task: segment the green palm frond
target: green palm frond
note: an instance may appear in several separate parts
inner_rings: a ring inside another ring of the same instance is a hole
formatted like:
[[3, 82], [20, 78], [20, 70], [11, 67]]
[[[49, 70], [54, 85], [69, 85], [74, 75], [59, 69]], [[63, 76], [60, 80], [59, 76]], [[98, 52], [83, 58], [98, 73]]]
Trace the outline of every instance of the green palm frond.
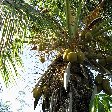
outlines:
[[[11, 53], [11, 57], [10, 55], [9, 57], [16, 59], [21, 66], [22, 62], [21, 64], [21, 57], [20, 59], [19, 54], [22, 50], [23, 43], [26, 42], [30, 44], [34, 44], [38, 46], [40, 43], [38, 42], [41, 42], [45, 44], [45, 50], [47, 49], [52, 51], [54, 49], [60, 51], [60, 49], [64, 49], [68, 47], [69, 46], [67, 29], [66, 26], [65, 10], [64, 5], [64, 0], [61, 1], [57, 0], [52, 0], [43, 2], [40, 0], [34, 0], [36, 1], [30, 0], [33, 2], [29, 3], [29, 4], [21, 0], [14, 0], [16, 1], [10, 0], [4, 0], [3, 4], [1, 5], [2, 9], [2, 16], [3, 20], [2, 21], [3, 25], [1, 30], [2, 34], [2, 36], [0, 40], [1, 54], [0, 60], [4, 60], [4, 58], [3, 54], [7, 55], [8, 58], [8, 54], [5, 54], [5, 52]], [[81, 15], [85, 15], [88, 13], [84, 10], [82, 14], [82, 8], [85, 3], [84, 1], [84, 3], [80, 0], [78, 1], [70, 1], [70, 6], [72, 9], [75, 16], [74, 20], [76, 24], [75, 23], [72, 29], [72, 33], [76, 34], [77, 38], [77, 39], [74, 43], [74, 39], [71, 39], [73, 44], [77, 45], [83, 52], [88, 52], [88, 54], [93, 53], [97, 54], [98, 52], [101, 53], [101, 56], [105, 54], [106, 55], [111, 55], [112, 45], [112, 38], [111, 40], [112, 31], [111, 18], [109, 19], [105, 19], [102, 21], [98, 22], [98, 24], [93, 24], [95, 25], [90, 28], [92, 29], [86, 29], [85, 31], [86, 26], [84, 26], [85, 24], [83, 21]], [[86, 34], [89, 31], [92, 35], [92, 40], [91, 38], [88, 42], [85, 38], [85, 33], [83, 39], [81, 33], [84, 29]], [[47, 12], [44, 11], [44, 9], [47, 9]], [[92, 18], [94, 16], [90, 14]], [[0, 61], [0, 62], [3, 65], [2, 61]], [[76, 33], [79, 33], [78, 36], [77, 35]], [[71, 5], [76, 5], [76, 8], [75, 6]], [[54, 45], [55, 43], [55, 46], [51, 46]], [[54, 44], [52, 42], [53, 40]], [[68, 13], [70, 12], [69, 10]]]
[[[2, 36], [0, 40], [0, 46], [1, 50], [0, 54], [1, 64], [1, 73], [3, 77], [4, 81], [4, 83], [5, 81], [7, 85], [11, 76], [12, 76], [14, 80], [13, 74], [14, 75], [15, 74], [17, 75], [18, 74], [17, 69], [17, 65], [22, 66], [22, 61], [19, 55], [19, 54], [22, 50], [23, 42], [27, 32], [26, 33], [27, 25], [26, 27], [27, 22], [27, 18], [25, 21], [25, 17], [23, 22], [23, 18], [22, 14], [18, 13], [18, 11], [16, 11], [13, 7], [9, 8], [9, 7], [5, 5], [3, 6], [2, 7], [2, 21], [3, 25], [1, 29]], [[16, 63], [14, 63], [14, 59], [15, 61], [16, 59], [17, 64]]]
[[101, 112], [111, 112], [112, 107], [111, 106], [112, 101], [111, 103], [111, 101], [112, 97], [105, 94], [98, 94], [100, 95], [96, 95], [94, 101], [93, 100], [93, 105], [91, 107], [91, 111], [89, 112], [98, 112], [96, 111]]

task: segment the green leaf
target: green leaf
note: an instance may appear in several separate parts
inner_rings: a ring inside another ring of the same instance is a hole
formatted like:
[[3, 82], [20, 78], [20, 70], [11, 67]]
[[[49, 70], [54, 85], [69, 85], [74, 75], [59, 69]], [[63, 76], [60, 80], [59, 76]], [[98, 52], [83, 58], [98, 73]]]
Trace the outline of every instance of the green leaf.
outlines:
[[104, 97], [103, 99], [103, 103], [106, 111], [110, 111], [110, 105], [109, 101], [107, 97]]
[[74, 21], [75, 21], [74, 27], [73, 30], [73, 37], [74, 37], [78, 29], [78, 27], [80, 23], [78, 22], [80, 22], [81, 10], [83, 7], [82, 8], [83, 4], [83, 0], [79, 0], [79, 8], [78, 6], [76, 17]]
[[[102, 101], [99, 101], [98, 104], [98, 112], [105, 112], [104, 105], [103, 106]], [[95, 112], [96, 112], [96, 111], [95, 110]]]
[[107, 97], [108, 101], [110, 101], [111, 105], [112, 103], [112, 97], [110, 96]]

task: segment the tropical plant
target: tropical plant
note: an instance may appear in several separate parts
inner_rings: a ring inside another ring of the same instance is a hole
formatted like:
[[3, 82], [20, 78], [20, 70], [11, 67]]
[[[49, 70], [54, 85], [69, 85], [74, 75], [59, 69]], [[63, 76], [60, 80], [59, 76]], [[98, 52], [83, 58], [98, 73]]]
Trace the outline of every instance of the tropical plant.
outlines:
[[[111, 1], [107, 0], [99, 1], [77, 0], [79, 1], [67, 0], [32, 0], [28, 3], [22, 0], [4, 0], [1, 6], [2, 12], [2, 26], [1, 51], [0, 63], [1, 71], [3, 77], [5, 81], [9, 81], [10, 75], [14, 70], [17, 75], [17, 67], [16, 62], [21, 62], [21, 58], [18, 56], [24, 43], [35, 45], [30, 50], [38, 50], [40, 60], [43, 64], [46, 58], [50, 56], [54, 51], [57, 55], [56, 57], [36, 85], [33, 91], [33, 94], [35, 99], [34, 104], [35, 109], [41, 96], [43, 96], [43, 103], [42, 107], [43, 111], [60, 112], [68, 111], [87, 112], [91, 111], [89, 107], [92, 104], [93, 100], [97, 102], [99, 97], [94, 98], [94, 95], [103, 90], [107, 95], [112, 95], [112, 90], [110, 86], [109, 79], [112, 78], [112, 69], [111, 65], [112, 61], [112, 15], [111, 10], [112, 8]], [[105, 101], [111, 97], [107, 96], [106, 99], [100, 100], [98, 104], [106, 104]], [[96, 77], [94, 79], [94, 73], [92, 73], [92, 69], [98, 72]], [[106, 110], [110, 108], [110, 106], [103, 106]], [[97, 112], [98, 106], [94, 106]]]
[[98, 112], [96, 111], [101, 112], [103, 112], [101, 111], [106, 112], [111, 112], [111, 108], [112, 108], [111, 104], [112, 100], [111, 102], [112, 97], [109, 96], [105, 94], [98, 94], [100, 95], [96, 95], [93, 102], [92, 101], [93, 105], [92, 103], [92, 107], [91, 111], [94, 112]]

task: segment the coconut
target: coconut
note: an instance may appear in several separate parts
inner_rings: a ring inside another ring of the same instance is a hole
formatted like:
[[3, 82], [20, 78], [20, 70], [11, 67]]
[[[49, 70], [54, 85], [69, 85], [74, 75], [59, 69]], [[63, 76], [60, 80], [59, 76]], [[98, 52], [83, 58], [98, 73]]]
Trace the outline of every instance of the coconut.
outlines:
[[70, 51], [71, 53], [71, 49], [67, 48], [69, 49], [66, 49], [63, 55], [63, 60], [66, 61], [67, 61], [67, 56]]
[[40, 62], [44, 63], [45, 61], [45, 57], [44, 56], [40, 56], [39, 61], [40, 59]]
[[112, 95], [112, 88], [111, 90], [109, 79], [103, 79], [102, 83], [103, 89], [104, 92], [109, 95]]
[[42, 88], [40, 87], [38, 87], [34, 89], [33, 92], [33, 97], [35, 98], [39, 98], [41, 96], [42, 92]]
[[97, 85], [102, 83], [103, 79], [104, 78], [100, 75], [97, 75], [95, 78], [95, 84]]
[[83, 62], [85, 58], [85, 56], [83, 52], [82, 51], [78, 51], [80, 52], [77, 52], [77, 59], [78, 63], [83, 63]]
[[71, 62], [76, 62], [77, 60], [77, 52], [70, 52], [69, 54], [68, 52], [67, 59], [70, 63]]

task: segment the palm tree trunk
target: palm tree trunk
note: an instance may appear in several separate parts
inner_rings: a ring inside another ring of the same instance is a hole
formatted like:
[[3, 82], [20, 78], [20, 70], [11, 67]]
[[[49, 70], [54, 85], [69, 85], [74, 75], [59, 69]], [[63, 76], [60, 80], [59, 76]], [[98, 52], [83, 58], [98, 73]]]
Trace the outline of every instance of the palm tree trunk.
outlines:
[[[88, 69], [85, 67], [80, 65], [81, 64], [75, 63], [71, 63], [70, 71], [70, 75], [71, 74], [69, 83], [68, 92], [70, 91], [70, 95], [73, 95], [69, 97], [73, 98], [72, 99], [72, 107], [70, 104], [69, 109], [70, 107], [69, 111], [70, 110], [69, 112], [89, 112], [89, 106], [92, 94], [93, 88], [93, 79], [92, 81], [93, 77], [92, 74], [89, 69]], [[83, 67], [83, 69], [81, 68]]]
[[[36, 83], [36, 87], [44, 85], [47, 85], [48, 87], [48, 91], [49, 95], [48, 96], [50, 103], [49, 112], [89, 112], [89, 106], [93, 90], [93, 75], [89, 68], [85, 66], [88, 64], [84, 63], [83, 64], [75, 63], [69, 63], [64, 61], [62, 56], [60, 56], [53, 62], [49, 68], [45, 73], [39, 82], [42, 82], [37, 84]], [[65, 81], [67, 82], [63, 83], [63, 80], [61, 80], [62, 77], [65, 78], [66, 79]], [[63, 74], [66, 75], [63, 77]], [[65, 68], [66, 68], [68, 69], [65, 70]], [[68, 63], [68, 65], [66, 64]], [[64, 73], [63, 71], [64, 70]], [[46, 94], [45, 95], [46, 97]]]
[[[89, 112], [89, 106], [93, 90], [93, 75], [88, 68], [83, 65], [83, 66], [77, 63], [69, 63], [71, 64], [67, 64], [71, 66], [67, 66], [66, 73], [64, 75], [68, 76], [66, 79], [66, 83], [60, 86], [52, 95], [51, 107], [51, 111], [49, 112]], [[69, 80], [68, 78], [69, 77]]]

